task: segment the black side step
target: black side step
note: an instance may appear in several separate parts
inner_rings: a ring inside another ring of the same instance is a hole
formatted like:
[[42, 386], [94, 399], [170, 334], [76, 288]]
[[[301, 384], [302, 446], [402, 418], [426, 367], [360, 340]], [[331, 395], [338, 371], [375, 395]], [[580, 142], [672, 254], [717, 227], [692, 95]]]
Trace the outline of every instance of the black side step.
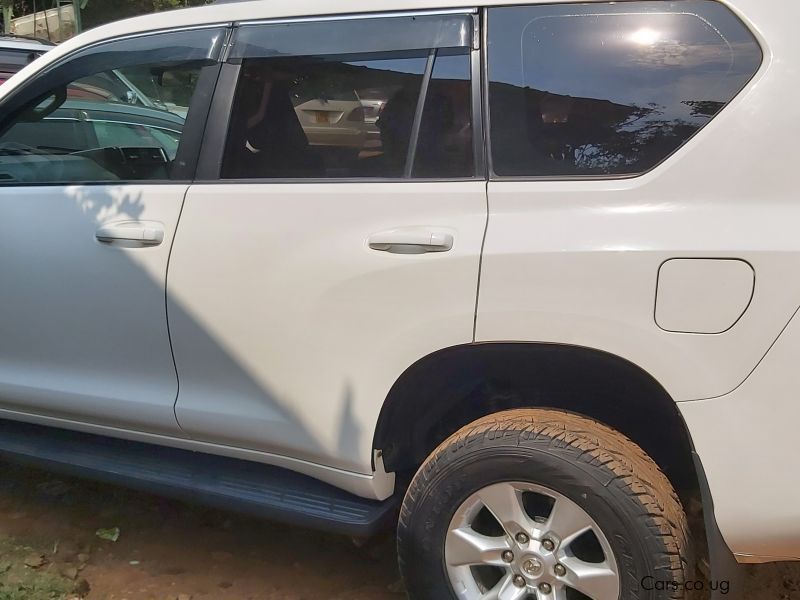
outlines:
[[72, 475], [109, 482], [161, 495], [169, 496], [305, 527], [360, 537], [368, 537], [388, 527], [395, 514], [396, 502], [393, 498], [383, 502], [363, 499], [311, 478], [284, 469], [263, 464], [154, 445], [5, 420], [0, 420], [0, 456]]

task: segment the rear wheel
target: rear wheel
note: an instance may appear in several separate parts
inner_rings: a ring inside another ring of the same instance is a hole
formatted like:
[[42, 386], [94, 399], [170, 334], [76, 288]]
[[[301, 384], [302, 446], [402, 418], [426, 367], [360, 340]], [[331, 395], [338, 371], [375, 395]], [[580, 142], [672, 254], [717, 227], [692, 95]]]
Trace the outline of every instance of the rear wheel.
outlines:
[[533, 409], [503, 412], [480, 420], [458, 431], [435, 450], [417, 473], [404, 499], [398, 533], [400, 564], [412, 600], [432, 599], [483, 600], [595, 600], [684, 598], [684, 583], [689, 563], [686, 519], [679, 501], [667, 478], [641, 449], [618, 432], [589, 419], [561, 411]]

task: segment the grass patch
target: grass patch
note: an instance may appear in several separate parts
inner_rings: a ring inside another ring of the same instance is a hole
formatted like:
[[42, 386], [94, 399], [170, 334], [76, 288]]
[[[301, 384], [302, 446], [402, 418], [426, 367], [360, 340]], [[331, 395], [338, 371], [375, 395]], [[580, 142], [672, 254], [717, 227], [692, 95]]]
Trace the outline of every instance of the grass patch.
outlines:
[[25, 563], [36, 563], [30, 559], [42, 555], [35, 549], [30, 547], [17, 544], [14, 540], [0, 536], [0, 600], [63, 600], [69, 597], [74, 597], [73, 591], [74, 583], [61, 576], [57, 571], [55, 565], [44, 560], [42, 565], [34, 569]]

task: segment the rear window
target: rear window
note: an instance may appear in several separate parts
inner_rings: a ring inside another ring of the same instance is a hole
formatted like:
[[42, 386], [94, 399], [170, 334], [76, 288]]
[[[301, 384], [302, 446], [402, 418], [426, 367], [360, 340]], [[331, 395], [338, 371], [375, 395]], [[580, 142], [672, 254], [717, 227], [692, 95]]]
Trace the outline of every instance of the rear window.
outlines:
[[644, 173], [671, 155], [725, 107], [756, 73], [763, 59], [761, 48], [746, 26], [722, 4], [708, 0], [688, 0], [673, 2], [626, 2], [493, 8], [489, 10], [489, 93], [493, 171], [499, 176], [591, 176], [632, 175]]
[[20, 70], [25, 66], [40, 56], [43, 52], [38, 52], [27, 50], [18, 50], [2, 49], [0, 52], [0, 72], [13, 74]]

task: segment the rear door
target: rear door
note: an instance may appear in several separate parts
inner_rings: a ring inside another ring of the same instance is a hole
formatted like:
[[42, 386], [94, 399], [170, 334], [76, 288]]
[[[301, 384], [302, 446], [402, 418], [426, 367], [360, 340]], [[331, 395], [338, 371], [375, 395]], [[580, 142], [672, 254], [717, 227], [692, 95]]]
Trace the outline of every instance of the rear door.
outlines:
[[[208, 110], [208, 99], [220, 68], [217, 59], [225, 29], [202, 29], [120, 39], [90, 47], [39, 74], [3, 103], [0, 112], [5, 118], [0, 132], [0, 415], [24, 418], [55, 417], [75, 426], [79, 423], [171, 434], [179, 434], [173, 411], [178, 388], [167, 331], [165, 288], [168, 256], [184, 197], [193, 173], [200, 138], [192, 133], [202, 129]], [[143, 108], [136, 98], [101, 83], [112, 79], [114, 68], [145, 88], [156, 107]], [[124, 133], [107, 129], [102, 137], [93, 130], [93, 114], [109, 111], [128, 126]], [[160, 120], [173, 124], [171, 144], [149, 134], [152, 123]], [[92, 100], [80, 95], [88, 89], [94, 90]]]
[[221, 77], [200, 164], [201, 181], [189, 189], [171, 259], [168, 289], [171, 334], [181, 386], [176, 412], [181, 428], [195, 439], [263, 451], [363, 473], [371, 473], [371, 442], [380, 407], [394, 381], [415, 361], [435, 350], [472, 341], [481, 242], [486, 221], [486, 186], [481, 165], [479, 102], [473, 101], [472, 70], [479, 68], [474, 14], [467, 12], [241, 25]]

